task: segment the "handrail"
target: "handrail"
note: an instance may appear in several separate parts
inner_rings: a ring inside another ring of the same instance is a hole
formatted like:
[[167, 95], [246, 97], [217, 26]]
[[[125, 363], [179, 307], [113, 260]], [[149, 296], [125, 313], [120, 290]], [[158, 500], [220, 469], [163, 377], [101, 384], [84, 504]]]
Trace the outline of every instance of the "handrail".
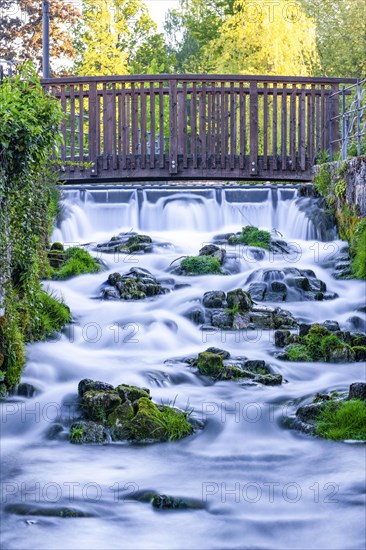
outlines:
[[250, 75], [216, 74], [153, 74], [149, 75], [123, 75], [86, 77], [82, 76], [70, 76], [57, 78], [41, 79], [42, 85], [61, 84], [83, 84], [93, 82], [98, 82], [102, 83], [111, 82], [148, 82], [155, 81], [159, 82], [166, 81], [179, 81], [184, 82], [201, 81], [216, 82], [220, 81], [237, 82], [252, 82], [259, 81], [263, 82], [284, 83], [332, 84], [349, 84], [347, 83], [357, 84], [357, 79], [353, 78], [310, 77], [282, 76]]

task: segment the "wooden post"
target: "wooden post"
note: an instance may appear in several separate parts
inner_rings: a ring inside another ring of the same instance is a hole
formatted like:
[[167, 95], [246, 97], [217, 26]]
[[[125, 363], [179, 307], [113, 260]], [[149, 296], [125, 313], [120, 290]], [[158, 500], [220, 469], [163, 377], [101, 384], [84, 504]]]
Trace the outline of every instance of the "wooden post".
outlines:
[[257, 82], [250, 82], [250, 175], [255, 176], [258, 172], [258, 97]]
[[169, 105], [170, 127], [169, 152], [169, 174], [178, 174], [178, 147], [177, 124], [177, 83], [174, 79], [169, 82]]

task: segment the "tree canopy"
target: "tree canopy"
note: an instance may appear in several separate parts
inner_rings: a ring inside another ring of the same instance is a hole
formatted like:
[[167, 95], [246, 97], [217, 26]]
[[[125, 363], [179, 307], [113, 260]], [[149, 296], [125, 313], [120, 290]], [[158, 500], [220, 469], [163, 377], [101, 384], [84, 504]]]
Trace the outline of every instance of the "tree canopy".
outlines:
[[[0, 15], [0, 58], [12, 61], [33, 61], [40, 70], [42, 62], [42, 0], [2, 0]], [[51, 69], [53, 73], [63, 72], [63, 63], [72, 60], [76, 54], [72, 30], [79, 18], [80, 14], [76, 4], [66, 0], [59, 0], [51, 2], [50, 17], [50, 41]]]

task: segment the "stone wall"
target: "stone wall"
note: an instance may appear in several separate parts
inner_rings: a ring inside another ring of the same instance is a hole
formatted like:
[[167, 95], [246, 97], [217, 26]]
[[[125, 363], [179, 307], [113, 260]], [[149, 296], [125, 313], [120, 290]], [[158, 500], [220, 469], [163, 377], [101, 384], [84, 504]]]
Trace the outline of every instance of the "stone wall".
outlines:
[[[358, 206], [361, 217], [366, 217], [366, 156], [361, 156], [359, 157], [355, 157], [346, 161], [340, 161], [331, 163], [330, 168], [332, 175], [339, 177], [339, 171], [342, 171], [342, 177], [346, 183], [346, 201], [350, 204], [355, 204]], [[320, 168], [319, 166], [314, 166], [314, 175], [317, 174]]]

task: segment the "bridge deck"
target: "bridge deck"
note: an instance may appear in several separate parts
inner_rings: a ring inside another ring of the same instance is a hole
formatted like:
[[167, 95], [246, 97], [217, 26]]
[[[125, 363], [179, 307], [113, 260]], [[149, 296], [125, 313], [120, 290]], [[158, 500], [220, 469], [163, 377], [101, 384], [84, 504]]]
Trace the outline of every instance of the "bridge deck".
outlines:
[[337, 139], [339, 104], [330, 96], [338, 90], [340, 83], [354, 82], [354, 79], [342, 79], [232, 75], [138, 75], [118, 77], [73, 77], [43, 80], [43, 88], [59, 99], [65, 116], [62, 124], [63, 144], [61, 150], [61, 178], [69, 182], [108, 180], [121, 181], [163, 179], [231, 179], [306, 181], [311, 178], [311, 168], [318, 153], [329, 148], [330, 141]]

